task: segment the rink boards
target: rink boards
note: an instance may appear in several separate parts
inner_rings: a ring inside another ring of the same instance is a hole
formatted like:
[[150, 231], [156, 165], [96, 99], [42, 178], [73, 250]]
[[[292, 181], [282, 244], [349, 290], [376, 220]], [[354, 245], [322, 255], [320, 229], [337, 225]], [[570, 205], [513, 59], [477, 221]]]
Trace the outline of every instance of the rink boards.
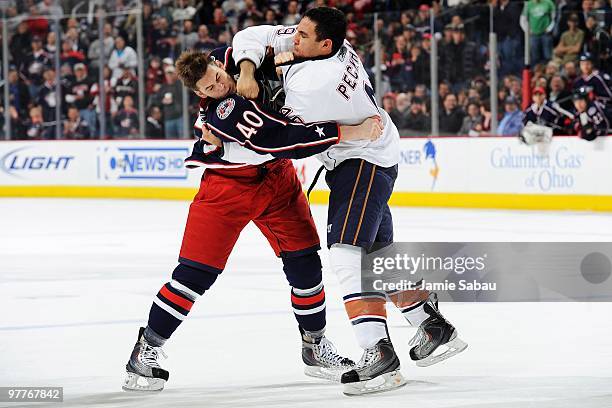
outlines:
[[[549, 146], [524, 146], [515, 138], [493, 137], [445, 137], [441, 138], [401, 138], [399, 173], [391, 203], [396, 206], [577, 210], [612, 211], [612, 143], [608, 136], [589, 143], [575, 137], [556, 137]], [[0, 143], [0, 196], [130, 198], [167, 199], [192, 199], [203, 170], [186, 170], [182, 160], [190, 154], [192, 140], [153, 141], [149, 140], [119, 141], [9, 141]], [[314, 157], [294, 162], [305, 188], [309, 186], [320, 164]], [[311, 195], [311, 203], [326, 203], [328, 195], [322, 178]]]

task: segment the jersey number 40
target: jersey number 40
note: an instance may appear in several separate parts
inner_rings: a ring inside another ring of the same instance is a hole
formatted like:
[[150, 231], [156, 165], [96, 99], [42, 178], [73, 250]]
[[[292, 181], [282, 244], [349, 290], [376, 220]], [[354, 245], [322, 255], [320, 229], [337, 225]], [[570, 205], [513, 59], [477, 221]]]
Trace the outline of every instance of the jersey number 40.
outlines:
[[247, 110], [243, 112], [243, 120], [248, 124], [245, 124], [240, 121], [237, 122], [237, 129], [243, 134], [246, 139], [250, 139], [253, 135], [257, 133], [257, 129], [263, 127], [264, 123], [263, 119], [255, 113]]

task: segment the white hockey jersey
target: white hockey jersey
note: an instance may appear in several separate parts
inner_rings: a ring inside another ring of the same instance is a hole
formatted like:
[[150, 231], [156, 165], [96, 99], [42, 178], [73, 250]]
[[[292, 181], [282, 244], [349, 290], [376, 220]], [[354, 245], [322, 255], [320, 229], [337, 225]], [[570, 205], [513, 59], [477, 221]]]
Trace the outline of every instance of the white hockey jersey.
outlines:
[[[291, 118], [307, 123], [322, 121], [334, 121], [346, 125], [356, 125], [373, 116], [381, 116], [385, 127], [382, 135], [377, 141], [342, 141], [317, 156], [328, 170], [332, 170], [344, 160], [358, 158], [383, 167], [391, 167], [399, 162], [399, 133], [388, 114], [376, 104], [374, 92], [366, 72], [357, 54], [346, 40], [344, 44], [334, 56], [324, 59], [311, 60], [283, 67], [283, 86], [286, 94], [285, 105], [281, 112]], [[296, 27], [276, 26], [255, 26], [240, 31], [233, 39], [233, 57], [237, 64], [244, 59], [252, 60], [258, 68], [263, 61], [267, 47], [272, 47], [275, 53], [292, 50]]]

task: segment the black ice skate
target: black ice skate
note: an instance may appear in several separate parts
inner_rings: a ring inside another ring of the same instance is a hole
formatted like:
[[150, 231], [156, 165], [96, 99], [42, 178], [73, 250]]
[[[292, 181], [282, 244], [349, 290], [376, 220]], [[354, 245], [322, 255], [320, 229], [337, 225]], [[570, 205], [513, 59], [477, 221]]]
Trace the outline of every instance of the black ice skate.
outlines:
[[353, 361], [338, 354], [334, 345], [324, 336], [317, 339], [308, 338], [303, 336], [302, 343], [302, 359], [306, 366], [304, 371], [306, 375], [338, 382], [340, 381], [340, 376], [345, 372], [353, 368], [355, 364]]
[[169, 377], [169, 372], [161, 368], [158, 362], [160, 356], [167, 357], [160, 347], [154, 347], [148, 344], [143, 335], [145, 328], [140, 327], [139, 336], [129, 360], [126, 366], [126, 376], [122, 388], [128, 391], [161, 391]]
[[[424, 311], [430, 316], [420, 326], [416, 334], [410, 342], [409, 345], [415, 345], [410, 351], [410, 356], [412, 360], [416, 361], [416, 365], [420, 367], [426, 367], [438, 363], [451, 357], [463, 351], [467, 348], [467, 344], [458, 338], [456, 329], [443, 317], [438, 308], [438, 301], [436, 293], [432, 293], [427, 301], [424, 305]], [[437, 354], [433, 354], [441, 345], [446, 350]]]
[[343, 374], [341, 378], [341, 383], [344, 384], [344, 395], [360, 395], [391, 390], [402, 386], [407, 383], [400, 372], [400, 362], [389, 339], [382, 339], [374, 346], [365, 350], [363, 355], [360, 361], [354, 369]]

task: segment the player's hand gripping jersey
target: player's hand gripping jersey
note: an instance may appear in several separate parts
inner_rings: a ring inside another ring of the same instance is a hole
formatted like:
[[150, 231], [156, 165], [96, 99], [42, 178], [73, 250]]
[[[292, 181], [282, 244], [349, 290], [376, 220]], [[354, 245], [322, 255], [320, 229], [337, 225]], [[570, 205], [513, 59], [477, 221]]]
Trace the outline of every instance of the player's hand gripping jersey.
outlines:
[[[356, 53], [346, 40], [344, 44], [336, 54], [327, 58], [318, 58], [282, 67], [283, 77], [283, 86], [286, 94], [285, 105], [281, 111], [288, 118], [305, 123], [319, 121], [335, 121], [343, 125], [355, 125], [372, 116], [381, 116], [385, 127], [382, 135], [377, 141], [343, 141], [317, 156], [330, 171], [343, 161], [352, 158], [360, 158], [382, 167], [391, 167], [399, 162], [399, 135], [397, 129], [386, 112], [377, 106], [374, 92], [364, 68]], [[242, 30], [234, 37], [232, 55], [237, 64], [246, 59], [252, 61], [258, 69], [264, 61], [268, 47], [272, 47], [275, 53], [292, 50], [295, 27], [275, 26], [256, 26]]]

